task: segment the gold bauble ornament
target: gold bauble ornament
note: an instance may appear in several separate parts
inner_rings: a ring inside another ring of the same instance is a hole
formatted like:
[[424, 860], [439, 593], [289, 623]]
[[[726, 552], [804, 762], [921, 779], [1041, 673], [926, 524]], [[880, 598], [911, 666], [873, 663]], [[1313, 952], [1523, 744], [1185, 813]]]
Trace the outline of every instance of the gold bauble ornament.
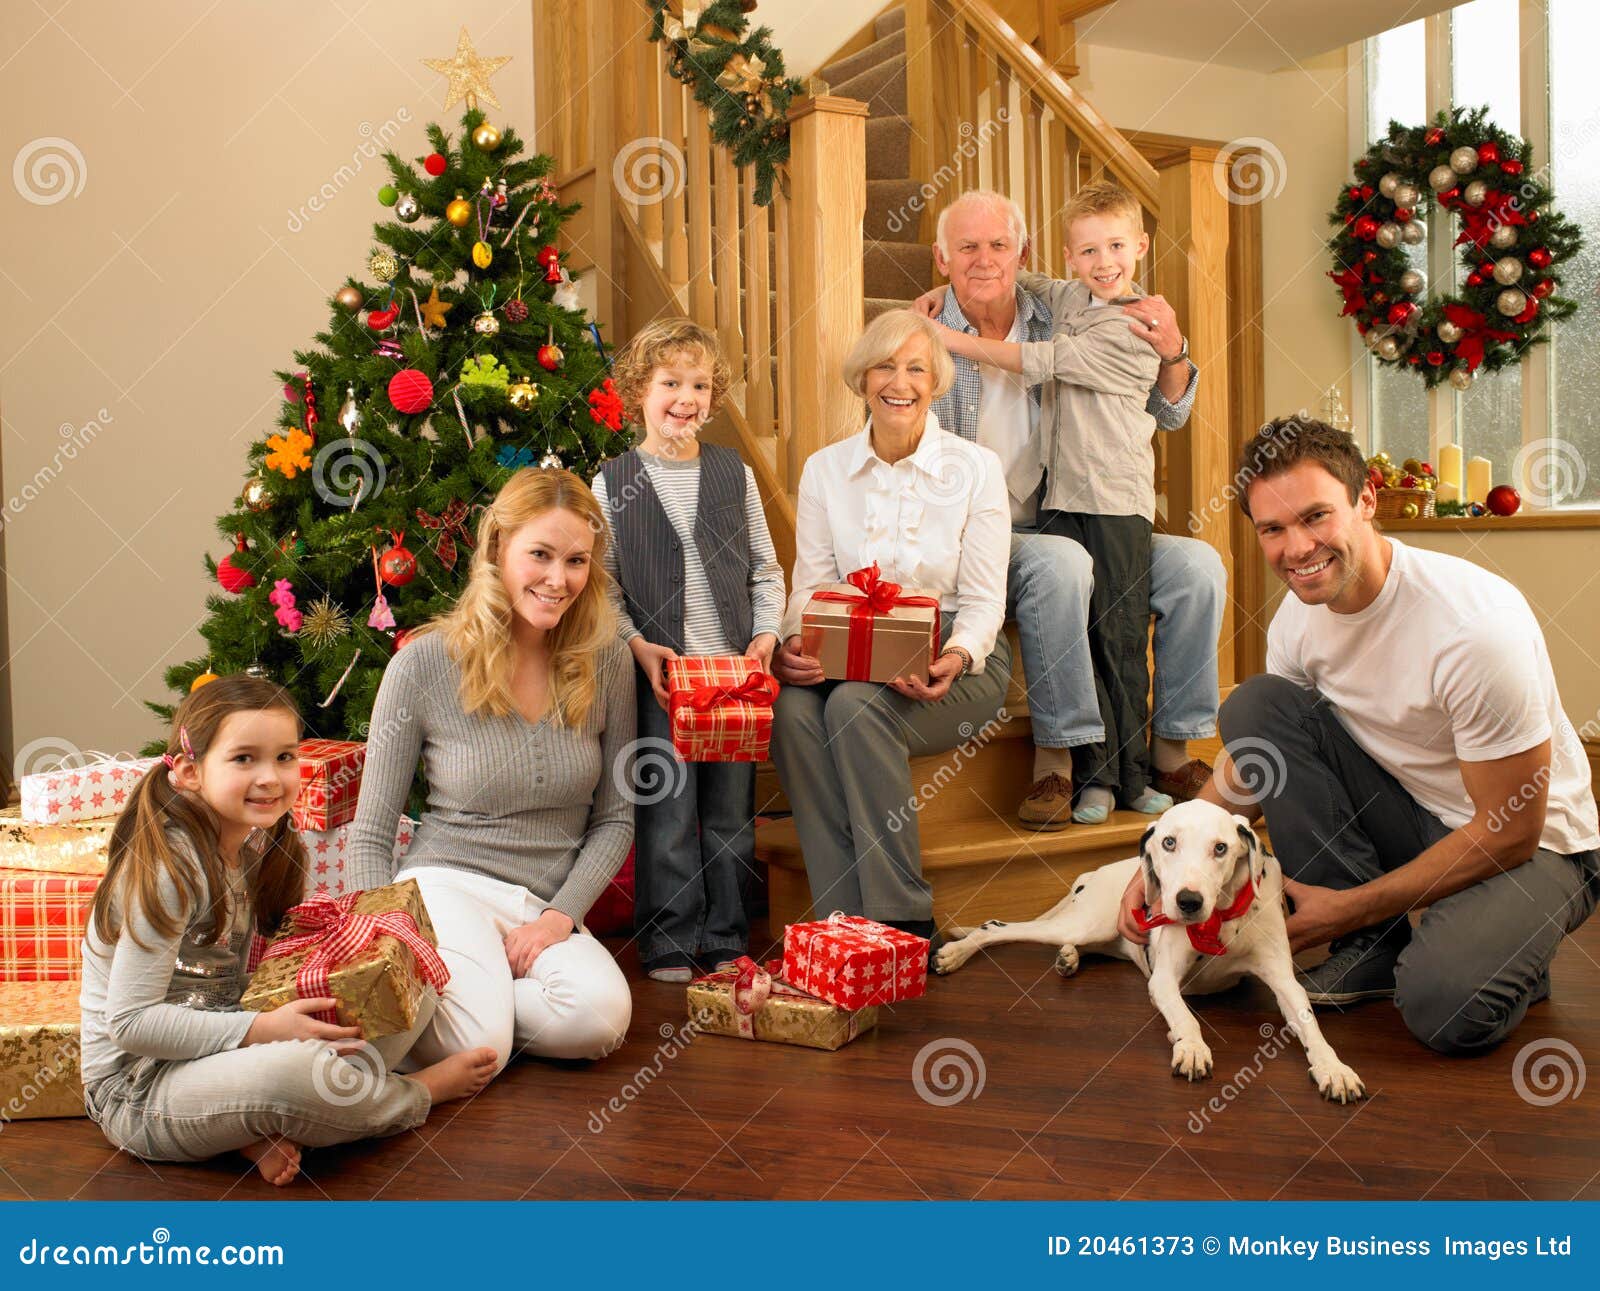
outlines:
[[501, 132], [494, 126], [486, 121], [475, 128], [472, 135], [474, 145], [482, 151], [491, 152], [498, 148], [502, 140]]
[[480, 240], [474, 244], [471, 254], [473, 262], [477, 267], [486, 269], [490, 266], [493, 256], [492, 250], [488, 243]]
[[1496, 299], [1496, 309], [1502, 316], [1513, 317], [1522, 313], [1527, 306], [1527, 297], [1519, 288], [1507, 288], [1499, 293]]
[[261, 476], [255, 475], [248, 480], [240, 495], [240, 501], [245, 508], [253, 513], [263, 513], [272, 507], [272, 499]]
[[448, 222], [453, 226], [458, 228], [465, 227], [472, 218], [472, 206], [459, 192], [454, 199], [447, 205], [445, 214]]
[[1453, 368], [1448, 377], [1450, 385], [1457, 390], [1464, 391], [1472, 386], [1474, 378], [1474, 373], [1464, 366]]
[[508, 388], [508, 400], [513, 408], [520, 411], [527, 411], [533, 407], [538, 395], [538, 387], [525, 374]]
[[191, 683], [189, 690], [193, 693], [209, 683], [219, 680], [219, 675], [208, 670], [198, 675]]
[[1420, 508], [1416, 502], [1407, 502], [1402, 505], [1401, 513], [1404, 518], [1417, 518], [1420, 513]]
[[1522, 261], [1514, 256], [1505, 256], [1494, 262], [1493, 276], [1495, 281], [1503, 286], [1511, 286], [1520, 282], [1524, 271]]
[[491, 311], [486, 310], [474, 318], [473, 323], [474, 332], [481, 335], [491, 337], [497, 334], [500, 329], [500, 322]]
[[1501, 224], [1492, 231], [1489, 240], [1491, 246], [1500, 250], [1506, 250], [1514, 247], [1518, 239], [1517, 230], [1509, 224]]
[[1453, 345], [1460, 341], [1464, 333], [1460, 326], [1446, 319], [1437, 324], [1436, 331], [1441, 342]]
[[342, 308], [351, 312], [359, 311], [364, 303], [362, 293], [356, 288], [352, 286], [345, 286], [336, 295], [336, 302]]
[[1380, 247], [1391, 249], [1399, 245], [1402, 238], [1402, 228], [1400, 224], [1392, 222], [1384, 222], [1378, 229], [1375, 236], [1375, 240]]
[[382, 282], [388, 282], [394, 279], [398, 274], [399, 266], [397, 258], [391, 251], [381, 249], [372, 253], [369, 259], [369, 268], [374, 278]]

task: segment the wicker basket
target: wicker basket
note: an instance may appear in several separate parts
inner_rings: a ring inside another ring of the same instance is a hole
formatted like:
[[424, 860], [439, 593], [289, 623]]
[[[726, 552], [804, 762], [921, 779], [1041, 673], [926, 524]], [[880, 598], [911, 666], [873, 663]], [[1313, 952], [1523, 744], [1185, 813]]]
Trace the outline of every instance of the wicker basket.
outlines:
[[1419, 518], [1432, 518], [1435, 514], [1435, 495], [1433, 491], [1417, 488], [1378, 488], [1375, 517], [1379, 521], [1404, 519], [1404, 508], [1407, 503], [1416, 503]]

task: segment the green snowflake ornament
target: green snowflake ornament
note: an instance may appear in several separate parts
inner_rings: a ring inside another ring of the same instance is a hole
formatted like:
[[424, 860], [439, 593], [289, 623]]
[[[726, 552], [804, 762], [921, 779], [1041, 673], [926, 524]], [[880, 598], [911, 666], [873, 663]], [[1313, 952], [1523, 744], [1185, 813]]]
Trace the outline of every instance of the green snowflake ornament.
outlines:
[[508, 388], [510, 375], [507, 367], [493, 356], [485, 354], [469, 359], [463, 366], [461, 381], [463, 385], [468, 385], [498, 388], [503, 391]]

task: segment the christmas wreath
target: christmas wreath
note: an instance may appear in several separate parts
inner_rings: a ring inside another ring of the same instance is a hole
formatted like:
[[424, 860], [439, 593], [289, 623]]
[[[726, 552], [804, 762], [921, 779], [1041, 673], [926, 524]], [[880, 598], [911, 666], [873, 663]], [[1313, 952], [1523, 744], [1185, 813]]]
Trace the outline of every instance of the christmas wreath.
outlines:
[[[1335, 268], [1329, 274], [1344, 297], [1342, 316], [1353, 316], [1359, 332], [1380, 363], [1417, 370], [1430, 388], [1447, 379], [1457, 389], [1469, 388], [1477, 373], [1516, 365], [1530, 346], [1547, 340], [1547, 325], [1571, 315], [1577, 303], [1553, 294], [1561, 281], [1557, 269], [1583, 245], [1579, 228], [1554, 209], [1546, 175], [1532, 170], [1530, 145], [1490, 123], [1487, 109], [1457, 109], [1424, 126], [1408, 127], [1391, 121], [1387, 135], [1354, 162], [1355, 173], [1329, 219], [1339, 229], [1330, 243]], [[1461, 294], [1428, 295], [1425, 276], [1409, 263], [1406, 248], [1426, 242], [1423, 218], [1435, 204], [1461, 221], [1457, 238], [1466, 279]]]
[[786, 76], [781, 52], [772, 45], [768, 27], [751, 30], [745, 14], [756, 8], [754, 0], [714, 0], [696, 5], [692, 0], [651, 0], [652, 20], [650, 40], [664, 42], [669, 50], [668, 73], [689, 87], [695, 99], [710, 111], [712, 140], [731, 151], [736, 166], [754, 165], [756, 184], [753, 202], [762, 206], [770, 204], [775, 181], [779, 182], [790, 152], [787, 111], [792, 100], [804, 91], [800, 80]]

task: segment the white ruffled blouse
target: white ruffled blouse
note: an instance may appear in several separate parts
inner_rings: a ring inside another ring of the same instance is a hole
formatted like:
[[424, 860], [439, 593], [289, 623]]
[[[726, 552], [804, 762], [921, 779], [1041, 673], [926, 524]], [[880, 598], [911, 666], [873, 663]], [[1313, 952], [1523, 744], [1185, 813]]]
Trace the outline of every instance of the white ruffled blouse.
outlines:
[[883, 578], [939, 597], [942, 617], [955, 619], [947, 644], [964, 647], [973, 658], [975, 672], [981, 672], [1004, 621], [1010, 542], [1010, 511], [1002, 464], [995, 452], [943, 430], [931, 410], [916, 452], [891, 465], [873, 451], [871, 422], [858, 434], [815, 452], [805, 463], [799, 489], [796, 526], [796, 559], [782, 632], [784, 640], [800, 631], [803, 612], [812, 592], [876, 561]]

